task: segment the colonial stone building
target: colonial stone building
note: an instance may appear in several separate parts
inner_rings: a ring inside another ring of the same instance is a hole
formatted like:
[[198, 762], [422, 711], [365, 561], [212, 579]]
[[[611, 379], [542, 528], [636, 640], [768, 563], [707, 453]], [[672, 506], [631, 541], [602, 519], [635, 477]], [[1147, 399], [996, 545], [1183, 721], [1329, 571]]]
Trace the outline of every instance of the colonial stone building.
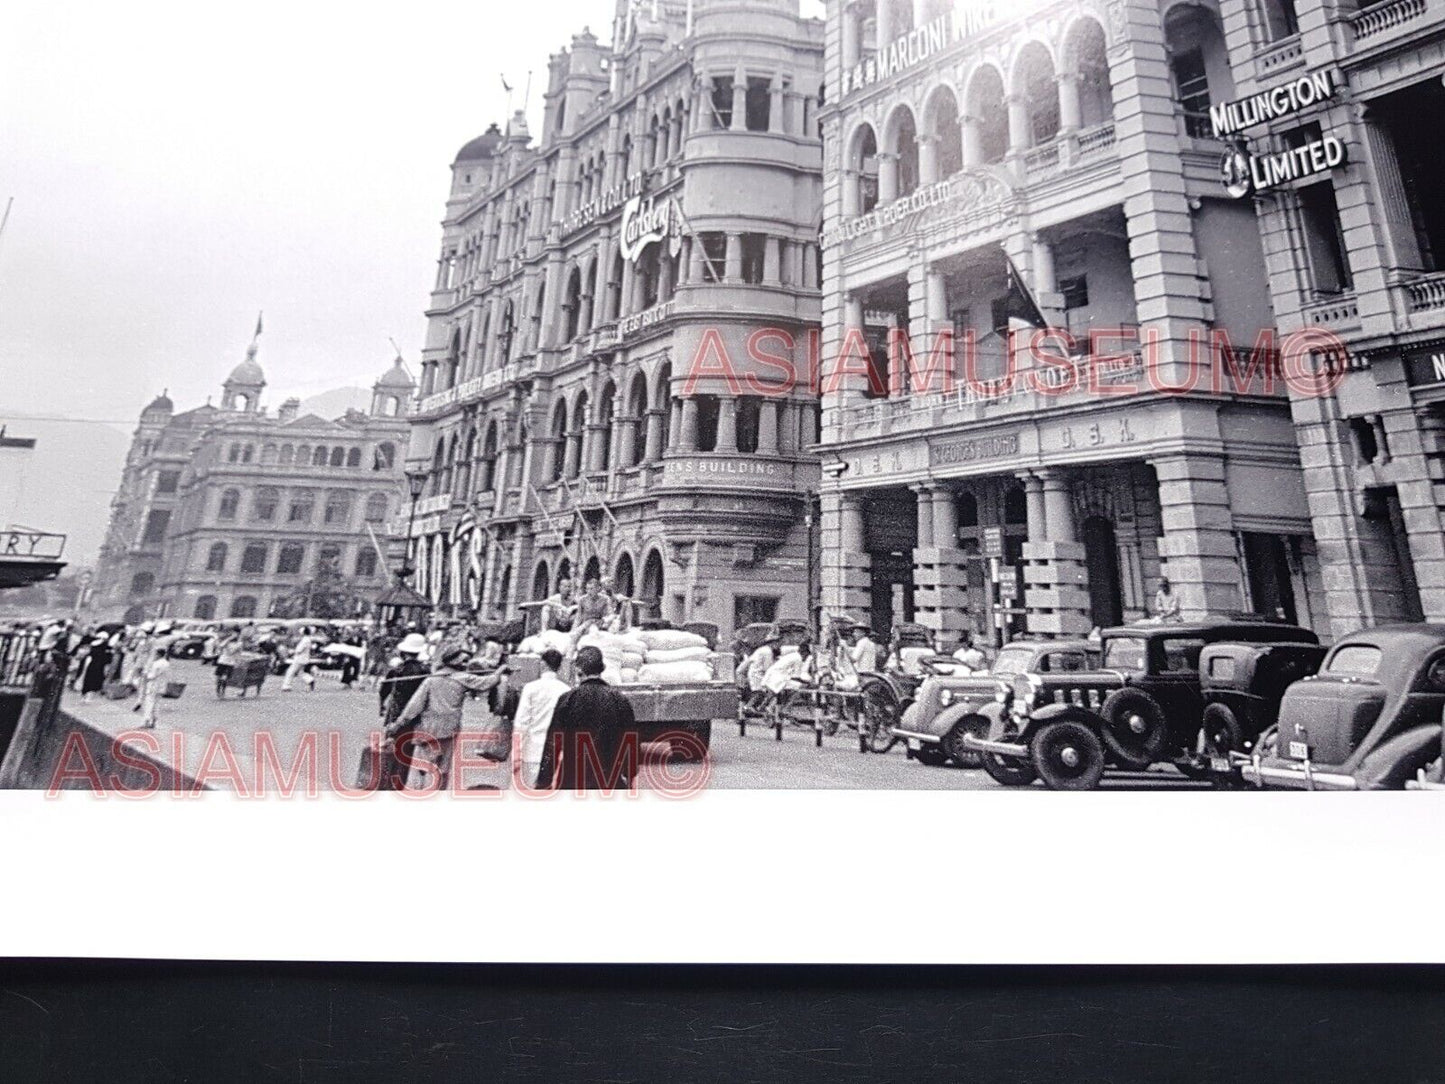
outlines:
[[601, 574], [669, 620], [715, 622], [724, 632], [750, 621], [806, 612], [812, 556], [810, 502], [818, 484], [816, 396], [806, 382], [778, 381], [776, 355], [802, 369], [819, 317], [818, 238], [821, 225], [821, 146], [818, 123], [823, 27], [800, 16], [797, 0], [669, 0], [618, 6], [610, 47], [585, 30], [548, 64], [543, 129], [534, 139], [521, 112], [464, 146], [454, 160], [409, 459], [427, 474], [412, 541], [417, 586], [445, 612], [500, 617], [554, 590], [561, 579]]
[[297, 399], [287, 400], [273, 416], [260, 406], [266, 381], [252, 344], [245, 359], [225, 380], [221, 402], [177, 413], [168, 395], [158, 396], [142, 413], [112, 506], [112, 517], [98, 565], [93, 606], [98, 616], [134, 621], [165, 616], [181, 618], [263, 618], [325, 568], [350, 579], [362, 593], [380, 592], [390, 573], [381, 557], [388, 542], [388, 525], [406, 501], [401, 467], [414, 382], [399, 359], [375, 384], [370, 412], [351, 411], [337, 420], [299, 414]]
[[[1326, 574], [1325, 593], [1330, 625], [1336, 633], [1392, 619], [1445, 621], [1445, 543], [1440, 509], [1445, 502], [1445, 202], [1445, 86], [1445, 12], [1433, 3], [1404, 0], [1357, 4], [1348, 0], [1223, 0], [1218, 7], [1197, 9], [1211, 30], [1202, 43], [1209, 71], [1208, 101], [1223, 106], [1256, 172], [1239, 202], [1257, 211], [1273, 305], [1282, 329], [1328, 329], [1349, 347], [1339, 385], [1331, 396], [1295, 396], [1293, 406], [1313, 521]], [[1342, 154], [1303, 154], [1278, 184], [1270, 167], [1292, 148], [1330, 147], [1332, 140]]]
[[[1156, 0], [1031, 0], [1011, 5], [922, 0], [829, 0], [826, 56], [822, 507], [825, 605], [868, 614], [878, 630], [912, 619], [942, 631], [1074, 633], [1145, 616], [1161, 574], [1175, 583], [1186, 618], [1242, 610], [1323, 624], [1325, 592], [1276, 340], [1251, 349], [1276, 322], [1265, 252], [1250, 204], [1229, 197], [1220, 181], [1221, 142], [1210, 129], [1208, 107], [1230, 70], [1217, 13], [1205, 4]], [[1017, 335], [1027, 322], [1063, 331], [1044, 338]], [[929, 369], [927, 352], [941, 345], [955, 360]], [[890, 335], [907, 337], [914, 361], [887, 347]], [[1221, 332], [1239, 353], [1228, 368]]]

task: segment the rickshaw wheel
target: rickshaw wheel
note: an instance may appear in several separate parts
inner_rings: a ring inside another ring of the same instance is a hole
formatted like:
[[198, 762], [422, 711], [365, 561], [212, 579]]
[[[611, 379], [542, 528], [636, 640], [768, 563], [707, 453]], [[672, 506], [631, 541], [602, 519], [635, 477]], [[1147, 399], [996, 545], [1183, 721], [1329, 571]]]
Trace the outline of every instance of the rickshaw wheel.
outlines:
[[1031, 743], [1031, 753], [1034, 766], [1049, 789], [1074, 791], [1096, 789], [1103, 775], [1105, 767], [1105, 750], [1102, 742], [1092, 729], [1078, 722], [1065, 720], [1044, 725], [1035, 735]]
[[899, 714], [899, 707], [891, 689], [880, 680], [866, 683], [861, 690], [862, 710], [859, 722], [861, 728], [866, 728], [868, 748], [875, 753], [883, 754], [891, 750], [898, 740], [892, 733], [892, 727]]

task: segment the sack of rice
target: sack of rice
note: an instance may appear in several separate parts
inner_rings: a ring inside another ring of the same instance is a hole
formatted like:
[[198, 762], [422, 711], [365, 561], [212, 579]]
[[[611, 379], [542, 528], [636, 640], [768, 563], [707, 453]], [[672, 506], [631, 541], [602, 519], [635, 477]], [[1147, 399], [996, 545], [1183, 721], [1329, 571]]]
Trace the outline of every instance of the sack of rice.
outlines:
[[635, 633], [627, 633], [620, 638], [623, 651], [645, 656], [648, 650], [648, 643]]
[[519, 654], [538, 655], [545, 649], [545, 644], [539, 636], [535, 635], [526, 638], [521, 641], [517, 649]]
[[709, 661], [710, 653], [705, 646], [695, 646], [672, 649], [660, 649], [648, 652], [646, 660], [649, 663], [667, 663], [693, 661]]
[[630, 668], [624, 667], [621, 671], [621, 679], [623, 684], [633, 684], [637, 682], [639, 672], [638, 668]]
[[638, 672], [638, 681], [645, 683], [704, 683], [710, 681], [712, 676], [711, 667], [705, 662], [693, 660], [667, 663], [647, 663]]
[[534, 653], [540, 654], [543, 650], [550, 649], [557, 650], [565, 656], [571, 648], [571, 639], [569, 634], [555, 629], [547, 629], [529, 638], [524, 643], [535, 641], [539, 644]]
[[643, 665], [647, 660], [646, 652], [638, 652], [625, 648], [621, 655], [622, 664], [624, 668], [636, 669]]
[[604, 682], [610, 685], [616, 685], [623, 684], [624, 681], [621, 670], [613, 667], [606, 667], [603, 671], [601, 677]]
[[644, 630], [639, 636], [646, 644], [648, 652], [659, 650], [672, 650], [689, 647], [706, 647], [707, 641], [700, 635], [682, 630], [669, 629], [665, 630]]

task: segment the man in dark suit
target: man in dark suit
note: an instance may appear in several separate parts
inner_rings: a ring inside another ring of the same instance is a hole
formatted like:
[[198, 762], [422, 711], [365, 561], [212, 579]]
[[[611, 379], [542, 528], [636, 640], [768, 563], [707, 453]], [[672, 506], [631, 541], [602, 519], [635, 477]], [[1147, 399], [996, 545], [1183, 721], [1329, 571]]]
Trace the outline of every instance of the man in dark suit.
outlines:
[[574, 663], [581, 682], [557, 701], [547, 738], [539, 778], [539, 788], [553, 787], [564, 790], [593, 790], [626, 789], [637, 770], [638, 750], [633, 709], [624, 695], [601, 679], [605, 663], [599, 649], [590, 645], [579, 650]]

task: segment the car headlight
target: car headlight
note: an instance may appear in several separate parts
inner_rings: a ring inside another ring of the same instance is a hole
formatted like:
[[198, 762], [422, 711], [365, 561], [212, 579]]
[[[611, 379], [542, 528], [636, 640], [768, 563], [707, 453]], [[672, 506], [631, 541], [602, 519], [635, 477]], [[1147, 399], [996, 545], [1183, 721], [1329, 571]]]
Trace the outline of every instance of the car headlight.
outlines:
[[939, 698], [939, 702], [941, 706], [946, 708], [952, 704], [954, 697], [952, 690], [946, 688], [940, 691]]
[[994, 695], [994, 702], [1001, 705], [1007, 703], [1009, 698], [1009, 689], [1005, 686], [1001, 684], [996, 687]]

